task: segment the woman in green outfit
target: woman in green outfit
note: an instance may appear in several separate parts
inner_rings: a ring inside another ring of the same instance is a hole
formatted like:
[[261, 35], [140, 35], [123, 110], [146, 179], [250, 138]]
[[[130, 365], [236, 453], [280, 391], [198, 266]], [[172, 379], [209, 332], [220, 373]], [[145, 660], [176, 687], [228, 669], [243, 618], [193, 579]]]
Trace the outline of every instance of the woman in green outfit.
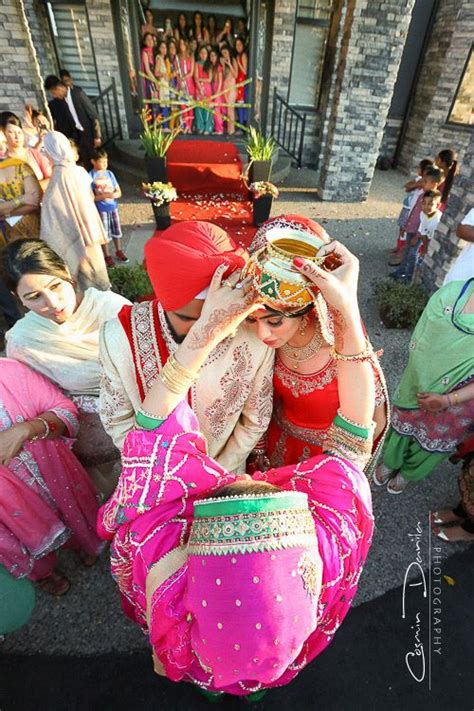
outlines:
[[411, 339], [409, 360], [395, 395], [391, 426], [386, 439], [382, 462], [378, 467], [374, 476], [374, 483], [379, 486], [387, 485], [389, 493], [400, 494], [410, 481], [418, 481], [429, 475], [439, 463], [447, 459], [474, 428], [474, 277], [465, 282], [450, 282], [432, 296], [418, 322]]

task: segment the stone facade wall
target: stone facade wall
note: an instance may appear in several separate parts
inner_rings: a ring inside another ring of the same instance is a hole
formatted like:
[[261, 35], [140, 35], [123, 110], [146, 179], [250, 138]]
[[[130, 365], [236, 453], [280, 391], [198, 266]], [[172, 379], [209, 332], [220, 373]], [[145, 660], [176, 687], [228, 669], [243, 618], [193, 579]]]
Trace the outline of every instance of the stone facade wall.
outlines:
[[424, 58], [413, 106], [400, 156], [400, 166], [408, 172], [414, 173], [418, 162], [423, 158], [433, 157], [443, 148], [453, 148], [458, 151], [461, 175], [455, 180], [442, 222], [432, 241], [422, 268], [422, 277], [425, 285], [430, 291], [440, 286], [462, 244], [455, 234], [457, 225], [474, 203], [474, 162], [473, 131], [445, 123], [468, 55], [474, 34], [474, 6], [471, 0], [441, 0], [427, 51]]
[[[38, 107], [43, 105], [40, 79], [34, 70], [34, 63], [18, 8], [15, 0], [2, 0], [0, 7], [0, 110], [10, 110], [22, 115], [25, 103], [30, 103]], [[99, 69], [99, 80], [101, 91], [109, 86], [113, 77], [116, 81], [120, 118], [125, 138], [128, 134], [125, 108], [122, 91], [110, 0], [88, 0], [87, 4], [91, 28], [92, 39]], [[25, 0], [25, 8], [40, 67], [42, 78], [58, 70], [44, 5], [37, 0]]]
[[431, 242], [426, 256], [420, 270], [423, 284], [429, 291], [433, 291], [442, 285], [445, 276], [457, 256], [466, 243], [457, 237], [456, 228], [468, 212], [474, 205], [474, 134], [471, 133], [469, 145], [465, 151], [462, 174], [455, 178], [450, 194], [447, 207], [440, 224]]
[[441, 0], [428, 48], [424, 57], [413, 105], [400, 156], [400, 167], [407, 172], [412, 173], [421, 159], [434, 156], [445, 147], [458, 149], [461, 162], [471, 139], [472, 132], [445, 123], [474, 37], [474, 5], [472, 0]]
[[119, 110], [124, 138], [128, 138], [128, 130], [119, 65], [117, 48], [110, 0], [87, 0], [87, 5], [91, 29], [92, 39], [96, 56], [97, 65], [99, 70], [99, 83], [101, 91], [105, 89], [111, 84], [111, 78], [114, 78], [117, 90]]
[[42, 76], [45, 77], [51, 74], [56, 74], [58, 70], [56, 57], [52, 40], [50, 34], [45, 4], [37, 0], [24, 0], [25, 8], [36, 52], [41, 69]]
[[322, 198], [328, 200], [362, 201], [367, 198], [372, 179], [405, 40], [411, 17], [414, 0], [348, 0], [341, 19], [341, 39], [335, 71], [334, 85], [325, 118], [320, 160], [320, 181]]
[[379, 150], [379, 156], [388, 158], [389, 160], [393, 160], [399, 137], [403, 119], [399, 118], [388, 118], [385, 127]]
[[15, 0], [3, 0], [0, 4], [0, 110], [10, 110], [22, 116], [25, 104], [30, 103], [36, 106], [42, 106], [43, 102], [41, 93], [39, 89], [39, 81], [34, 69], [33, 60], [18, 8]]

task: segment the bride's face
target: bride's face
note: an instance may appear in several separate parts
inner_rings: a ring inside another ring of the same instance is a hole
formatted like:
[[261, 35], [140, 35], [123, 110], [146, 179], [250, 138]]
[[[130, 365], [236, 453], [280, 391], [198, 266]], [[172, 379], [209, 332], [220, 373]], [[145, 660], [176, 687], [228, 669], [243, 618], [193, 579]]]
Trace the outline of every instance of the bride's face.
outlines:
[[293, 318], [289, 318], [280, 313], [266, 311], [265, 309], [261, 309], [246, 319], [246, 323], [250, 325], [260, 340], [271, 348], [276, 349], [280, 348], [294, 338], [298, 332], [303, 318], [308, 318], [303, 316]]

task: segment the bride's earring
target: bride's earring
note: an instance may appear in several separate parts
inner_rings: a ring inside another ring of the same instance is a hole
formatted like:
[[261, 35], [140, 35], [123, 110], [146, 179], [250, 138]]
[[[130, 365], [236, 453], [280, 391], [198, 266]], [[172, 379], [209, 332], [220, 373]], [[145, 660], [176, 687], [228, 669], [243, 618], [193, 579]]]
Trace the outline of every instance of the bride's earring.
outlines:
[[304, 336], [306, 332], [307, 322], [308, 324], [307, 319], [306, 317], [303, 317], [299, 328], [299, 332], [301, 336]]

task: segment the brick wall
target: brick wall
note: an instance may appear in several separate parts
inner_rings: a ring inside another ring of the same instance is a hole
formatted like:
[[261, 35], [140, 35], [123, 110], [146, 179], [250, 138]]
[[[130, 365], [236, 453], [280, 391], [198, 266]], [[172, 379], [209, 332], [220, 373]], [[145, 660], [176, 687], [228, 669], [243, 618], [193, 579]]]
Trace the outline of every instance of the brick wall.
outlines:
[[320, 186], [323, 199], [332, 200], [361, 201], [367, 198], [377, 158], [413, 6], [415, 0], [347, 0], [341, 18], [340, 36], [334, 78], [324, 122], [320, 161]]
[[25, 103], [30, 103], [36, 106], [42, 106], [42, 95], [38, 90], [38, 79], [34, 69], [33, 60], [15, 0], [1, 0], [0, 7], [0, 110], [9, 110], [22, 115]]
[[110, 85], [112, 76], [115, 80], [118, 97], [119, 109], [124, 137], [128, 136], [127, 122], [118, 59], [117, 47], [112, 16], [111, 4], [110, 0], [87, 0], [87, 5], [93, 42], [99, 74], [100, 89], [104, 90]]
[[474, 37], [474, 3], [470, 0], [441, 0], [428, 47], [422, 65], [414, 102], [400, 156], [400, 167], [408, 172], [413, 172], [420, 159], [435, 156], [442, 148], [453, 148], [458, 149], [461, 161], [471, 139], [471, 132], [445, 123]]
[[385, 157], [392, 160], [394, 156], [399, 137], [403, 119], [399, 118], [388, 118], [384, 130], [382, 139], [379, 150], [379, 154], [381, 157]]
[[442, 222], [432, 241], [422, 269], [423, 282], [430, 291], [441, 285], [445, 275], [462, 245], [455, 233], [457, 225], [474, 203], [474, 160], [473, 131], [447, 124], [446, 120], [469, 52], [474, 34], [474, 5], [471, 0], [441, 0], [427, 51], [424, 58], [413, 106], [400, 156], [400, 166], [413, 174], [420, 159], [427, 157], [433, 157], [443, 148], [453, 148], [458, 150], [461, 174], [454, 183]]

